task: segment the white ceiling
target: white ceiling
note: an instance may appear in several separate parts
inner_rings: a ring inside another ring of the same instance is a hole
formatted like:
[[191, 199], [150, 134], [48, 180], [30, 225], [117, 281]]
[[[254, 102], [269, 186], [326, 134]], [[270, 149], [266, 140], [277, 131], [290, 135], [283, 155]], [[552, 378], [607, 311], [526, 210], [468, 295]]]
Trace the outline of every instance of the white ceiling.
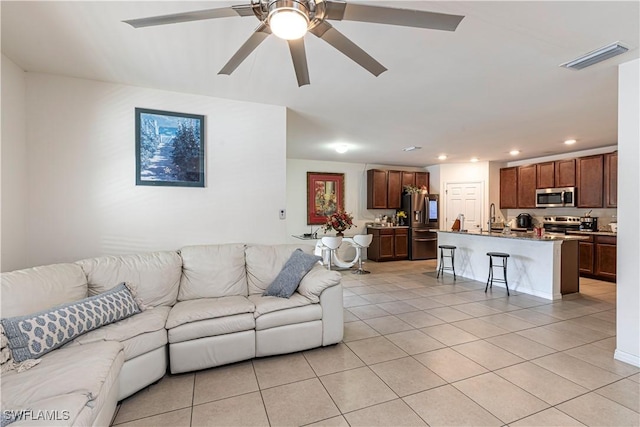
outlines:
[[[617, 144], [617, 65], [639, 57], [640, 35], [640, 2], [586, 1], [545, 2], [369, 1], [364, 3], [465, 15], [456, 32], [437, 31], [355, 22], [331, 22], [334, 26], [389, 69], [376, 78], [314, 35], [305, 36], [311, 84], [298, 89], [286, 42], [271, 36], [230, 76], [216, 74], [253, 31], [258, 22], [254, 17], [228, 18], [137, 29], [124, 24], [121, 20], [246, 3], [242, 1], [174, 2], [161, 1], [115, 2], [1, 1], [2, 52], [26, 70], [277, 105], [288, 106], [288, 158], [422, 166], [438, 163], [437, 155], [447, 153], [449, 162], [467, 162], [473, 155], [482, 160], [514, 160], [507, 152], [515, 148], [522, 150], [521, 159]], [[616, 40], [631, 48], [627, 53], [580, 71], [571, 71], [557, 65]], [[343, 142], [352, 148], [345, 154], [338, 154], [331, 148]], [[569, 137], [579, 142], [570, 148], [561, 143]], [[403, 152], [403, 146], [423, 146], [422, 150]]]

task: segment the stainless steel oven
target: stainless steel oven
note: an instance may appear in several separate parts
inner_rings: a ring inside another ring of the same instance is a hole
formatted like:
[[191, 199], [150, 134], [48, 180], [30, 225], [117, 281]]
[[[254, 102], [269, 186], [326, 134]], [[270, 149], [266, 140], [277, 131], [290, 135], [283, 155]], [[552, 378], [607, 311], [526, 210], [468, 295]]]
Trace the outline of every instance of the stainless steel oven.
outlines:
[[543, 225], [545, 232], [549, 233], [566, 234], [567, 231], [576, 231], [580, 230], [580, 217], [570, 216], [548, 216], [543, 218]]
[[536, 189], [536, 207], [574, 207], [576, 202], [576, 187], [565, 187], [563, 188], [558, 188]]

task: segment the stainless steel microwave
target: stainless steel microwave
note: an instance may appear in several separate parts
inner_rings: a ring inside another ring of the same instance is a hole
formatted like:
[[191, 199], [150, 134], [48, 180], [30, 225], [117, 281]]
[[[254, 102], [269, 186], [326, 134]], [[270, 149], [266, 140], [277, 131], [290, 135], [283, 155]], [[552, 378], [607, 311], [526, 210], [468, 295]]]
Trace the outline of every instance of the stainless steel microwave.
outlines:
[[562, 188], [536, 189], [536, 207], [574, 207], [576, 204], [576, 187], [566, 187]]

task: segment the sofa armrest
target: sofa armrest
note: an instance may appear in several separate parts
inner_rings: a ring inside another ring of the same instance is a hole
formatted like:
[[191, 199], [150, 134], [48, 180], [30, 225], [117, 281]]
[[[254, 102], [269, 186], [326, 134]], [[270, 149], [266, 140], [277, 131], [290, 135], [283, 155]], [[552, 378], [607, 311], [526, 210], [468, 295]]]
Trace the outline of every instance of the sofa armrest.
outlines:
[[322, 308], [323, 340], [323, 346], [339, 343], [343, 339], [344, 329], [343, 293], [342, 285], [339, 284], [325, 289], [320, 296], [320, 304]]
[[303, 278], [296, 291], [314, 303], [318, 303], [320, 300], [320, 296], [325, 289], [339, 284], [342, 276], [339, 272], [326, 270], [322, 265], [318, 264], [311, 269]]

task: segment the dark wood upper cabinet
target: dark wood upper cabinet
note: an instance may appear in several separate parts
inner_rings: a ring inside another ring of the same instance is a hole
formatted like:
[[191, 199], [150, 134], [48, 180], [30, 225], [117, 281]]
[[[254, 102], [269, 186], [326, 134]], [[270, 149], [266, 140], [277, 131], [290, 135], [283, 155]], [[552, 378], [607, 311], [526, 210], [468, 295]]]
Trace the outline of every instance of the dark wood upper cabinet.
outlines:
[[537, 168], [535, 164], [531, 165], [518, 167], [517, 194], [517, 202], [518, 208], [536, 208], [536, 192], [537, 172]]
[[401, 207], [402, 187], [402, 172], [389, 170], [387, 173], [387, 208], [392, 209], [398, 209]]
[[577, 207], [582, 208], [596, 208], [603, 207], [604, 155], [595, 155], [576, 159], [577, 202]]
[[383, 170], [371, 169], [367, 171], [367, 209], [387, 209], [387, 171]]
[[500, 168], [500, 208], [503, 209], [518, 208], [518, 167]]
[[567, 159], [565, 160], [561, 160], [555, 161], [555, 182], [554, 187], [562, 188], [563, 187], [576, 187], [576, 159]]
[[404, 185], [414, 185], [420, 187], [424, 184], [428, 189], [429, 183], [429, 172], [413, 172], [390, 170], [371, 169], [367, 171], [367, 209], [400, 209]]
[[427, 172], [415, 172], [415, 184], [418, 188], [419, 187], [425, 186], [429, 192], [429, 173]]
[[401, 171], [402, 177], [402, 187], [404, 188], [405, 185], [408, 185], [415, 186], [415, 173], [413, 172]]
[[609, 208], [613, 208], [617, 207], [617, 201], [618, 161], [618, 153], [616, 152], [604, 154], [604, 199], [605, 207]]
[[537, 169], [537, 183], [536, 188], [541, 189], [547, 188], [551, 188], [555, 187], [555, 162], [546, 162], [544, 163], [540, 163], [536, 165]]

